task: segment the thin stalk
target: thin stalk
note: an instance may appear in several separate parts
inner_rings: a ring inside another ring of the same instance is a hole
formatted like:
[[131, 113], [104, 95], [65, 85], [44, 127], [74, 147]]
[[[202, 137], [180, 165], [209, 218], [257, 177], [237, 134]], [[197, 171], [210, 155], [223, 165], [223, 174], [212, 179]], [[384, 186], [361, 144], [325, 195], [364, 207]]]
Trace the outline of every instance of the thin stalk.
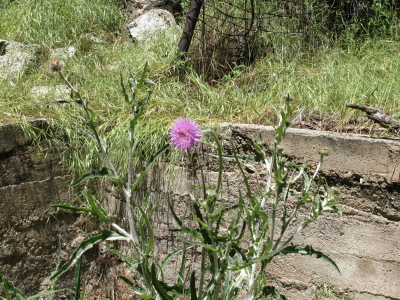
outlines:
[[276, 212], [279, 201], [280, 193], [279, 194], [280, 186], [282, 184], [278, 183], [278, 190], [275, 197], [274, 203], [272, 204], [271, 221], [270, 236], [270, 240], [272, 244], [274, 240], [274, 235], [276, 219]]
[[206, 251], [204, 247], [202, 247], [201, 258], [201, 270], [199, 282], [199, 290], [198, 299], [200, 299], [201, 300], [203, 296], [203, 288], [205, 272], [205, 265]]
[[[219, 272], [217, 277], [216, 280], [216, 287], [214, 291], [214, 296], [212, 297], [216, 300], [219, 300], [219, 293], [221, 286], [221, 281], [223, 277], [225, 274], [226, 273], [222, 272]], [[221, 270], [222, 271], [226, 268], [227, 258], [229, 255], [231, 247], [231, 244], [229, 243], [226, 248], [225, 251], [224, 255], [221, 260], [220, 266]]]
[[292, 240], [299, 234], [304, 227], [303, 225], [304, 224], [300, 225], [294, 233], [285, 241], [279, 249], [281, 248], [285, 249], [284, 248], [289, 245]]
[[129, 239], [133, 241], [134, 241], [133, 237], [127, 232], [125, 230], [115, 223], [111, 223], [112, 228], [113, 227], [123, 235]]
[[[59, 74], [62, 79], [68, 86], [70, 88], [75, 92], [85, 109], [84, 109], [86, 113], [89, 120], [88, 124], [93, 133], [98, 144], [100, 148], [102, 155], [111, 169], [115, 178], [119, 179], [120, 177], [115, 167], [107, 153], [107, 152], [101, 140], [95, 127], [91, 122], [91, 116], [88, 110], [86, 103], [77, 89], [72, 86], [72, 85], [63, 74], [60, 70]], [[128, 236], [132, 241], [138, 245], [139, 241], [134, 227], [134, 217], [130, 207], [131, 192], [129, 183], [128, 186], [123, 188], [123, 193], [125, 198], [126, 206], [126, 210], [130, 227], [130, 232], [132, 232]], [[130, 148], [130, 161], [132, 158], [132, 152]], [[131, 174], [131, 167], [128, 173]]]

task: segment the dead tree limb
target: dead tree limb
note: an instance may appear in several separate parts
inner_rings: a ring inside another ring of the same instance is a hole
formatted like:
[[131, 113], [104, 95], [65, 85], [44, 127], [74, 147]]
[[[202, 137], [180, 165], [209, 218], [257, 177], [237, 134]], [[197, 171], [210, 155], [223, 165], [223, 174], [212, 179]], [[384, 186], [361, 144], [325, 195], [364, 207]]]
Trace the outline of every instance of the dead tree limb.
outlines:
[[178, 44], [178, 49], [181, 54], [181, 59], [183, 60], [185, 59], [185, 55], [189, 48], [194, 32], [200, 13], [203, 2], [203, 0], [191, 0], [190, 2], [190, 6], [187, 14], [184, 29], [181, 38]]
[[367, 114], [367, 118], [377, 123], [381, 126], [392, 130], [398, 134], [400, 133], [400, 121], [396, 120], [381, 110], [376, 108], [353, 104], [346, 104], [346, 107], [356, 109], [363, 111]]

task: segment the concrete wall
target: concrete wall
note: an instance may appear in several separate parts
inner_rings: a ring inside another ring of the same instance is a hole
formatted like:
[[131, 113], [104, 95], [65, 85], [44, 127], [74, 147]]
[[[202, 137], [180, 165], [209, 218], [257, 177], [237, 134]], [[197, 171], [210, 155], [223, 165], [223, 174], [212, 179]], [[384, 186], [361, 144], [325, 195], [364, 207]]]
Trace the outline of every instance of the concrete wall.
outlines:
[[[289, 299], [313, 299], [317, 284], [332, 284], [340, 291], [348, 293], [358, 299], [400, 299], [400, 171], [400, 141], [348, 134], [342, 134], [295, 129], [290, 129], [282, 141], [286, 154], [295, 160], [317, 161], [318, 157], [316, 150], [323, 147], [328, 147], [331, 155], [327, 157], [322, 169], [330, 184], [340, 189], [340, 197], [349, 201], [343, 206], [343, 215], [326, 214], [304, 231], [296, 240], [296, 244], [311, 244], [316, 250], [323, 251], [335, 260], [342, 272], [341, 276], [326, 262], [308, 257], [284, 256], [275, 259], [267, 270], [271, 277], [271, 284], [277, 285]], [[63, 258], [67, 258], [75, 247], [88, 233], [83, 228], [89, 228], [87, 220], [74, 214], [55, 214], [52, 219], [46, 211], [51, 204], [73, 200], [66, 185], [71, 181], [67, 171], [60, 163], [63, 147], [53, 145], [65, 145], [61, 138], [42, 139], [38, 146], [32, 146], [32, 140], [23, 133], [19, 126], [3, 124], [0, 129], [0, 224], [4, 224], [0, 229], [0, 272], [6, 274], [20, 287], [29, 293], [48, 286], [48, 278], [54, 269], [55, 255], [59, 235], [65, 240]], [[168, 187], [173, 189], [168, 193], [173, 197], [174, 204], [184, 220], [190, 220], [190, 214], [187, 208], [188, 193], [198, 180], [194, 159], [184, 158], [191, 165], [188, 169], [181, 167], [172, 168], [175, 179], [174, 184], [170, 185], [165, 173], [166, 168], [162, 167], [151, 173], [143, 183], [142, 189], [152, 191], [154, 201], [160, 200], [160, 206], [155, 216], [155, 228], [158, 238], [158, 254], [163, 255], [176, 246], [176, 237], [168, 233], [168, 228], [176, 227], [167, 210], [165, 201]], [[240, 153], [251, 153], [250, 141], [253, 137], [260, 138], [268, 145], [273, 139], [274, 133], [271, 127], [226, 123], [221, 125], [221, 135], [228, 152], [231, 140]], [[223, 182], [226, 197], [234, 202], [239, 188], [243, 188], [243, 182], [234, 165], [228, 163]], [[196, 159], [205, 160], [207, 178], [216, 178], [216, 168], [214, 163], [200, 148]], [[45, 130], [48, 126], [45, 120], [35, 120], [33, 125]], [[251, 175], [252, 171], [248, 173], [252, 183], [260, 183], [262, 176]], [[123, 210], [117, 205], [110, 205], [117, 216]], [[102, 256], [98, 248], [92, 259]], [[90, 265], [94, 272], [98, 273], [97, 264]], [[117, 299], [124, 299], [121, 287]], [[250, 170], [257, 170], [257, 166], [246, 166]], [[116, 197], [114, 192], [108, 203]]]
[[[318, 161], [317, 149], [324, 147], [329, 148], [330, 154], [323, 163], [322, 171], [332, 186], [337, 186], [340, 190], [340, 198], [349, 200], [343, 207], [342, 217], [332, 214], [326, 214], [304, 231], [294, 244], [311, 244], [316, 249], [322, 251], [332, 257], [341, 269], [342, 275], [340, 275], [324, 262], [306, 257], [283, 256], [273, 262], [269, 269], [270, 274], [276, 276], [272, 280], [286, 291], [287, 299], [311, 299], [317, 283], [330, 283], [342, 290], [351, 291], [356, 299], [400, 299], [400, 217], [400, 140], [381, 139], [365, 136], [294, 129], [290, 129], [285, 136], [282, 144], [285, 148], [285, 153], [292, 158], [302, 160], [304, 156], [309, 160]], [[223, 124], [223, 128], [230, 127], [232, 131], [226, 138], [241, 141], [244, 146], [251, 137], [261, 137], [262, 141], [270, 142], [275, 134], [270, 127], [238, 124]]]

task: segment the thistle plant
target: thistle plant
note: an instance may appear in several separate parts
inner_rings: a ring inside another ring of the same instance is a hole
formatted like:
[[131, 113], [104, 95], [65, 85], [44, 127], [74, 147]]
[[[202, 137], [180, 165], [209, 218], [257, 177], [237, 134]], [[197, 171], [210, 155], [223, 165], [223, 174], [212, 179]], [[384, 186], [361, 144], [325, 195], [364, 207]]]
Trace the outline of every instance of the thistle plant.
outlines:
[[[223, 155], [221, 145], [216, 135], [211, 130], [203, 133], [213, 138], [217, 154], [209, 154], [218, 159], [219, 173], [216, 185], [207, 185], [205, 175], [199, 196], [191, 195], [192, 203], [192, 214], [197, 226], [191, 227], [185, 224], [174, 211], [172, 203], [168, 201], [171, 212], [179, 227], [178, 231], [183, 233], [188, 237], [183, 239], [184, 244], [201, 248], [201, 260], [198, 274], [192, 271], [190, 283], [190, 299], [263, 299], [269, 296], [273, 296], [278, 299], [286, 299], [274, 287], [268, 286], [265, 272], [269, 263], [277, 256], [285, 254], [301, 254], [323, 259], [333, 265], [336, 270], [340, 272], [334, 261], [321, 252], [315, 250], [309, 245], [305, 246], [293, 245], [295, 237], [324, 211], [331, 210], [339, 212], [337, 197], [337, 192], [328, 186], [325, 179], [318, 175], [323, 158], [329, 153], [324, 150], [320, 151], [320, 160], [314, 172], [308, 173], [311, 164], [288, 161], [280, 144], [287, 128], [301, 114], [302, 109], [293, 116], [290, 105], [291, 97], [285, 94], [283, 108], [277, 111], [279, 122], [275, 129], [275, 140], [269, 148], [265, 147], [259, 142], [255, 141], [253, 145], [256, 153], [254, 157], [239, 156], [232, 147], [233, 155]], [[223, 159], [234, 160], [243, 178], [245, 190], [239, 192], [239, 197], [232, 203], [223, 199], [222, 186]], [[267, 170], [264, 190], [252, 189], [242, 166], [242, 162], [260, 164]], [[309, 214], [293, 229], [300, 209], [308, 210]]]
[[[288, 160], [281, 145], [286, 130], [302, 111], [293, 114], [290, 104], [292, 98], [285, 94], [283, 108], [275, 110], [280, 120], [275, 128], [275, 138], [271, 145], [264, 145], [260, 142], [254, 141], [255, 156], [250, 157], [239, 155], [232, 146], [232, 155], [225, 155], [218, 137], [213, 130], [202, 130], [197, 123], [189, 119], [180, 119], [173, 123], [169, 136], [171, 141], [150, 157], [138, 173], [134, 171], [138, 169], [133, 163], [133, 156], [138, 143], [135, 137], [136, 127], [144, 113], [151, 96], [153, 82], [147, 78], [147, 63], [138, 80], [131, 73], [127, 85], [121, 75], [121, 86], [125, 102], [131, 109], [131, 117], [127, 131], [129, 139], [128, 157], [129, 167], [123, 175], [118, 172], [108, 151], [106, 141], [101, 138], [96, 127], [96, 115], [63, 73], [57, 62], [52, 62], [52, 67], [77, 96], [75, 103], [82, 108], [88, 129], [87, 136], [96, 142], [107, 166], [99, 170], [92, 170], [70, 185], [74, 187], [92, 178], [105, 178], [112, 181], [121, 189], [128, 223], [128, 230], [112, 218], [88, 188], [83, 189], [87, 205], [78, 207], [67, 204], [59, 204], [54, 207], [90, 214], [106, 225], [106, 229], [82, 242], [64, 265], [57, 269], [52, 278], [53, 282], [72, 267], [76, 266], [75, 285], [75, 299], [84, 299], [80, 268], [85, 252], [99, 242], [120, 241], [130, 244], [131, 253], [123, 253], [110, 247], [109, 251], [119, 256], [127, 265], [135, 280], [120, 276], [133, 290], [140, 299], [190, 299], [194, 300], [247, 299], [265, 299], [271, 295], [276, 299], [287, 299], [275, 288], [268, 285], [266, 271], [270, 262], [277, 256], [288, 254], [308, 255], [328, 261], [339, 272], [337, 265], [325, 254], [315, 250], [309, 245], [294, 245], [295, 237], [324, 211], [332, 210], [339, 212], [337, 197], [337, 192], [329, 187], [325, 179], [319, 175], [320, 168], [327, 151], [320, 151], [320, 159], [313, 173], [308, 162], [299, 163]], [[154, 255], [155, 241], [152, 223], [152, 217], [157, 207], [151, 205], [151, 195], [147, 193], [141, 204], [133, 203], [133, 196], [141, 180], [158, 159], [172, 146], [186, 154], [196, 148], [206, 137], [210, 139], [216, 153], [209, 154], [216, 159], [218, 166], [218, 175], [215, 182], [208, 183], [200, 162], [201, 179], [202, 183], [190, 196], [193, 222], [186, 224], [175, 210], [171, 198], [165, 200], [178, 228], [169, 230], [180, 233], [181, 248], [175, 249], [161, 261]], [[238, 191], [238, 198], [231, 202], [224, 199], [222, 177], [225, 159], [234, 162], [243, 178], [244, 189]], [[266, 171], [263, 187], [253, 189], [242, 166], [242, 162], [260, 164]], [[188, 248], [197, 249], [201, 256], [197, 270], [188, 274]], [[173, 282], [164, 280], [164, 271], [172, 267], [169, 263], [173, 257], [180, 259], [180, 266], [176, 272], [176, 278]], [[1, 280], [8, 287], [13, 287], [2, 275]], [[186, 281], [187, 274], [190, 279]]]

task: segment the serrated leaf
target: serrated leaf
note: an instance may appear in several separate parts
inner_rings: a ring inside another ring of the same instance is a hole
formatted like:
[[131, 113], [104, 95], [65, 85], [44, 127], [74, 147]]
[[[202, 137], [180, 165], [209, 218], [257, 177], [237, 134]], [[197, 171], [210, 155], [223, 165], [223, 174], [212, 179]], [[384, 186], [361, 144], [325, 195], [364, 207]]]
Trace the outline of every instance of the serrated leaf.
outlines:
[[302, 107], [293, 117], [288, 120], [290, 121], [287, 121], [286, 126], [289, 127], [291, 123], [293, 123], [303, 112], [305, 108], [306, 107]]
[[179, 253], [184, 251], [184, 248], [187, 249], [189, 249], [193, 247], [193, 244], [192, 246], [181, 248], [175, 250], [168, 254], [163, 260], [161, 264], [161, 268], [164, 269], [166, 265], [167, 265], [171, 258], [172, 258]]
[[120, 252], [117, 250], [111, 248], [107, 248], [107, 250], [113, 253], [118, 255], [119, 256], [126, 262], [132, 266], [132, 265], [136, 265], [137, 263], [138, 262]]
[[253, 258], [247, 261], [234, 265], [233, 265], [229, 268], [233, 271], [238, 271], [242, 269], [252, 265], [256, 263], [264, 260], [269, 259], [279, 254], [282, 250], [281, 248], [280, 248], [276, 250], [268, 253], [265, 255], [258, 257]]
[[304, 247], [298, 246], [290, 246], [284, 249], [281, 253], [284, 254], [296, 254], [309, 255], [316, 258], [319, 258], [331, 264], [341, 276], [342, 274], [339, 268], [336, 264], [330, 257], [323, 253], [324, 252], [314, 250], [311, 246], [312, 245], [308, 245]]
[[338, 272], [341, 276], [341, 271], [333, 260], [322, 252], [314, 250], [311, 245], [308, 245], [304, 247], [298, 246], [290, 246], [281, 251], [282, 254], [295, 254], [308, 255], [317, 258], [321, 259], [331, 264]]
[[105, 231], [98, 235], [90, 238], [81, 242], [81, 243], [75, 251], [69, 261], [52, 275], [51, 280], [56, 279], [76, 264], [79, 259], [84, 253], [90, 249], [96, 244], [103, 241], [110, 240], [117, 240], [115, 239], [124, 240], [128, 239], [115, 232], [111, 231]]
[[[146, 249], [145, 253], [147, 254], [145, 255], [151, 254], [149, 253], [153, 250], [154, 236], [153, 230], [149, 220], [148, 219], [146, 214], [140, 206], [137, 206], [137, 207], [141, 213], [143, 219], [147, 228], [149, 239], [147, 242]], [[140, 226], [142, 226], [141, 224]]]
[[127, 94], [123, 79], [122, 73], [120, 73], [120, 82], [125, 101], [130, 105], [132, 104], [128, 94]]
[[[201, 240], [201, 237], [197, 231], [183, 225], [183, 223], [176, 214], [172, 207], [172, 205], [170, 201], [170, 199], [168, 199], [167, 202], [171, 213], [178, 226], [181, 228], [181, 231], [192, 236], [193, 237], [199, 240]], [[170, 231], [180, 231], [178, 230], [170, 229]]]
[[97, 202], [92, 195], [92, 194], [91, 190], [87, 189], [85, 191], [85, 195], [86, 199], [87, 199], [92, 211], [91, 212], [92, 214], [108, 224], [112, 223], [111, 222], [106, 210], [102, 208], [100, 204], [98, 203]]
[[74, 187], [91, 178], [105, 178], [103, 177], [111, 178], [115, 180], [116, 179], [112, 171], [105, 167], [104, 167], [100, 170], [93, 170], [87, 173], [81, 177], [76, 181], [69, 185], [72, 187]]

